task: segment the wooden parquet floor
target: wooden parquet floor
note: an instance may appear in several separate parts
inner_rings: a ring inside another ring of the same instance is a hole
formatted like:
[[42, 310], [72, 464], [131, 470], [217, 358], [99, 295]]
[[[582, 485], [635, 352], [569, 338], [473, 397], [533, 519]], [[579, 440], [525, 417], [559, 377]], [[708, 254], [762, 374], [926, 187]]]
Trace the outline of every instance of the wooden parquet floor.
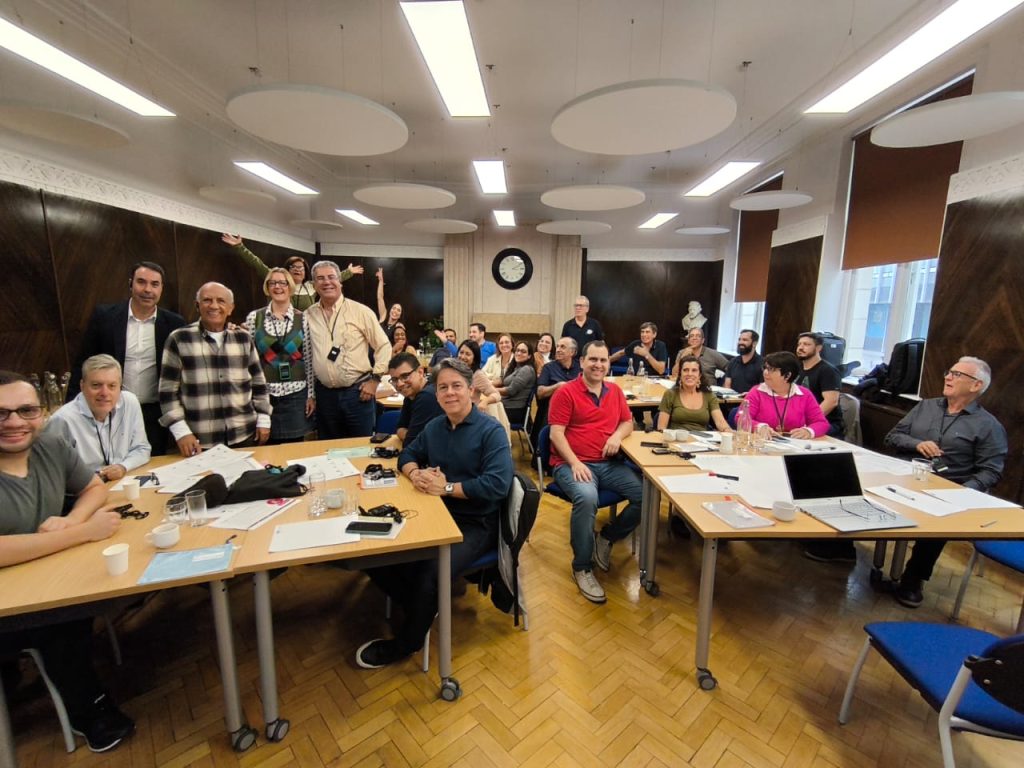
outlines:
[[[948, 546], [919, 610], [908, 611], [868, 587], [869, 547], [860, 544], [857, 567], [826, 566], [803, 559], [794, 543], [734, 543], [725, 546], [719, 556], [711, 666], [721, 685], [710, 694], [697, 689], [692, 667], [700, 551], [697, 542], [663, 537], [659, 549], [659, 599], [643, 594], [628, 543], [616, 545], [611, 574], [599, 576], [610, 598], [604, 607], [584, 601], [569, 578], [568, 506], [546, 497], [523, 559], [531, 613], [529, 632], [519, 630], [472, 587], [455, 601], [455, 673], [465, 693], [455, 704], [438, 700], [436, 661], [424, 676], [418, 656], [392, 668], [366, 672], [352, 660], [357, 645], [384, 632], [383, 599], [362, 575], [324, 566], [293, 568], [272, 583], [282, 716], [291, 720], [291, 732], [281, 744], [260, 740], [246, 754], [233, 753], [224, 734], [221, 692], [208, 598], [202, 589], [186, 588], [159, 594], [118, 624], [125, 664], [113, 669], [104, 636], [96, 637], [101, 669], [139, 728], [128, 744], [109, 754], [65, 753], [50, 701], [41, 687], [30, 683], [10, 705], [20, 764], [26, 768], [57, 766], [465, 766], [469, 768], [604, 766], [727, 768], [927, 767], [940, 765], [935, 714], [876, 656], [866, 665], [850, 724], [841, 728], [836, 719], [844, 687], [869, 619], [946, 620], [969, 549], [963, 544]], [[1021, 577], [989, 563], [983, 578], [973, 578], [961, 620], [998, 633], [1011, 632], [1021, 603]], [[240, 579], [230, 589], [245, 713], [251, 725], [261, 724], [250, 582]], [[1024, 744], [956, 734], [953, 741], [961, 768], [1009, 768], [1024, 765]]]

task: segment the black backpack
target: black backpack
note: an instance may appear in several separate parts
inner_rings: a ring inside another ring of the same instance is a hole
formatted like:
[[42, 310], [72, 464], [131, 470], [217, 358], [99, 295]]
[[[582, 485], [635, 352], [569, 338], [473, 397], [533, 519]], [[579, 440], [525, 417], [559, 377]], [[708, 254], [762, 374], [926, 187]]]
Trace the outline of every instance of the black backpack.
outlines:
[[916, 393], [919, 385], [925, 345], [925, 338], [913, 338], [898, 343], [894, 346], [888, 367], [888, 372], [882, 388], [894, 394]]

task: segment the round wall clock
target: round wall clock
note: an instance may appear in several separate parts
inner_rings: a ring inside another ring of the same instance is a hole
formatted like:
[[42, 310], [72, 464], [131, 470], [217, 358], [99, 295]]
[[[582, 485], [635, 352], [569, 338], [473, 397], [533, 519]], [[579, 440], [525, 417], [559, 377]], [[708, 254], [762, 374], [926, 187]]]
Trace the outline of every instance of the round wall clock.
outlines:
[[524, 287], [532, 279], [533, 268], [532, 261], [526, 252], [518, 248], [510, 247], [502, 250], [495, 255], [492, 265], [492, 274], [495, 281], [501, 286], [507, 289], [514, 290]]

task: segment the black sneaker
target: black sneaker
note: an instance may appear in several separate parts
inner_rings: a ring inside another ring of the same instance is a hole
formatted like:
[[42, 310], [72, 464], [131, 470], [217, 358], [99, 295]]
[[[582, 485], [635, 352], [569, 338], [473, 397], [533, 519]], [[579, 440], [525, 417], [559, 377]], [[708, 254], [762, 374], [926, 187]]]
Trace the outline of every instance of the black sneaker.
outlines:
[[404, 659], [413, 652], [401, 650], [395, 640], [375, 639], [364, 644], [357, 649], [356, 656], [357, 665], [366, 669], [378, 669]]
[[857, 563], [856, 549], [852, 541], [810, 541], [805, 544], [803, 555], [809, 559], [819, 562], [842, 564], [853, 564]]
[[108, 695], [104, 694], [93, 703], [91, 709], [81, 721], [71, 723], [72, 733], [84, 737], [91, 752], [101, 753], [116, 748], [135, 728], [135, 723], [117, 708]]
[[923, 594], [922, 585], [919, 581], [916, 584], [909, 581], [905, 583], [901, 580], [895, 587], [893, 594], [897, 602], [906, 607], [913, 609], [920, 607], [923, 602]]

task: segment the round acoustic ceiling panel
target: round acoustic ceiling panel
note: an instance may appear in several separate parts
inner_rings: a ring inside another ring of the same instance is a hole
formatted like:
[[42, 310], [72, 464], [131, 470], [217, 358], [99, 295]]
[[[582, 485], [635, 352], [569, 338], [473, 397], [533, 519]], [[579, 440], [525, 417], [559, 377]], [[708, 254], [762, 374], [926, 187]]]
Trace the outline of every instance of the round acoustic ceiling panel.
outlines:
[[546, 191], [541, 196], [541, 202], [548, 206], [561, 209], [579, 211], [598, 211], [622, 209], [641, 204], [645, 199], [645, 194], [640, 190], [630, 187], [609, 185], [578, 185], [557, 188]]
[[368, 204], [382, 207], [400, 209], [437, 209], [452, 206], [456, 201], [456, 195], [446, 190], [426, 185], [406, 183], [394, 183], [369, 186], [356, 190], [353, 194], [356, 199]]
[[87, 149], [111, 149], [128, 145], [131, 140], [128, 134], [113, 126], [95, 119], [56, 110], [52, 110], [25, 104], [6, 103], [0, 105], [0, 126], [34, 137]]
[[406, 222], [404, 226], [411, 230], [422, 232], [441, 234], [462, 234], [474, 232], [478, 229], [477, 225], [471, 222], [454, 219], [433, 218], [431, 219], [423, 219]]
[[535, 228], [541, 233], [556, 235], [595, 235], [607, 233], [612, 229], [611, 225], [603, 222], [584, 220], [560, 220], [541, 223]]
[[276, 203], [276, 198], [268, 193], [255, 189], [234, 187], [204, 186], [199, 189], [199, 193], [203, 198], [227, 204], [243, 206], [256, 204], [265, 205]]
[[685, 235], [719, 235], [729, 233], [731, 228], [718, 225], [696, 225], [694, 226], [686, 226], [675, 229], [675, 233]]
[[296, 219], [290, 221], [291, 226], [314, 230], [336, 230], [343, 229], [343, 225], [337, 222], [317, 219]]
[[227, 114], [236, 125], [257, 136], [295, 149], [339, 156], [367, 156], [388, 153], [403, 147], [408, 139], [408, 127], [399, 116], [382, 105], [351, 93], [306, 84], [279, 84], [245, 89], [230, 98], [226, 106]]
[[798, 207], [810, 203], [813, 199], [811, 195], [795, 191], [775, 190], [747, 194], [734, 198], [730, 203], [730, 207], [736, 210], [747, 211], [762, 211]]
[[976, 94], [945, 100], [904, 111], [875, 127], [871, 134], [871, 142], [879, 146], [894, 148], [921, 147], [972, 139], [1009, 128], [1024, 122], [1024, 92], [992, 92]]
[[620, 83], [598, 89], [577, 97], [562, 107], [552, 121], [551, 132], [555, 139], [567, 147], [591, 153], [614, 155], [636, 155], [667, 151], [698, 144], [722, 132], [734, 121], [737, 111], [736, 101], [728, 91], [706, 83], [682, 79], [651, 79]]

